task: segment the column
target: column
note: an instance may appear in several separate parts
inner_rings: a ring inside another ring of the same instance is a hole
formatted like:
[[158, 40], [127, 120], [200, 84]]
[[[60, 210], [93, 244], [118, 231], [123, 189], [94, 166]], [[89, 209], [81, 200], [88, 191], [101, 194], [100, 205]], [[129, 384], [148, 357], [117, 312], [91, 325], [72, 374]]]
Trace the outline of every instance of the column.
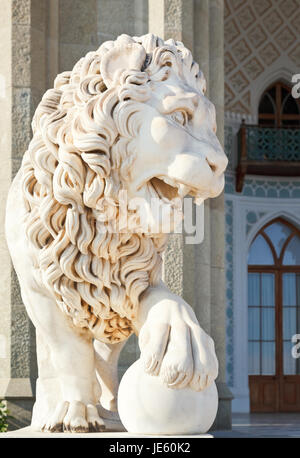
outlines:
[[[211, 331], [210, 325], [211, 321], [211, 283], [210, 260], [211, 233], [210, 230], [210, 200], [204, 202], [204, 239], [201, 244], [193, 246], [194, 252], [194, 279], [193, 286], [195, 298], [194, 304], [194, 308], [201, 326], [209, 335]], [[209, 59], [210, 55], [209, 36], [209, 0], [194, 0], [194, 48], [193, 55], [195, 60], [199, 65], [206, 79], [207, 85], [207, 94], [209, 97]]]
[[12, 51], [11, 47], [12, 27], [12, 4], [4, 0], [0, 0], [1, 16], [0, 43], [0, 125], [1, 129], [0, 148], [1, 167], [0, 168], [0, 190], [2, 198], [0, 202], [0, 247], [1, 265], [7, 267], [0, 270], [1, 295], [0, 310], [1, 321], [0, 330], [0, 398], [4, 398], [6, 390], [10, 380], [11, 368], [10, 369], [11, 361], [10, 355], [11, 345], [11, 281], [10, 257], [6, 245], [4, 232], [5, 210], [6, 206], [5, 201], [11, 180], [11, 153], [12, 131], [11, 119], [12, 91], [11, 87], [12, 73]]
[[[211, 266], [210, 270], [211, 280], [211, 335], [214, 340], [219, 362], [219, 375], [217, 380], [217, 384], [219, 395], [219, 408], [217, 418], [214, 426], [217, 429], [227, 429], [231, 428], [231, 405], [232, 395], [226, 384], [226, 337], [225, 270], [225, 225], [224, 192], [219, 197], [210, 200], [210, 210]], [[224, 4], [223, 0], [210, 0], [209, 5], [209, 32], [210, 46], [209, 75], [209, 96], [216, 108], [217, 115], [218, 137], [222, 145], [224, 145], [224, 19]]]
[[1, 0], [1, 6], [2, 16], [5, 22], [5, 28], [1, 30], [3, 34], [0, 44], [1, 66], [1, 75], [5, 80], [5, 91], [1, 100], [3, 107], [0, 112], [6, 115], [1, 121], [1, 132], [6, 132], [2, 138], [0, 151], [2, 163], [1, 190], [2, 201], [1, 206], [1, 230], [0, 235], [1, 257], [1, 264], [7, 268], [1, 270], [1, 315], [4, 319], [1, 324], [2, 341], [4, 345], [0, 359], [1, 374], [0, 385], [0, 398], [6, 398], [10, 414], [13, 418], [10, 423], [12, 428], [23, 426], [30, 422], [32, 405], [34, 401], [35, 383], [37, 372], [35, 341], [35, 331], [28, 317], [22, 301], [17, 278], [12, 266], [6, 245], [4, 231], [5, 207], [7, 194], [11, 181], [19, 169], [23, 155], [26, 150], [31, 138], [31, 120], [35, 109], [46, 87], [46, 58], [47, 54], [46, 25], [47, 4], [46, 0], [13, 0], [9, 2]]
[[98, 0], [98, 40], [100, 44], [108, 40], [115, 40], [119, 35], [124, 34], [140, 36], [147, 33], [148, 23], [148, 0]]
[[[58, 16], [59, 24], [59, 72], [71, 70], [76, 62], [88, 52], [98, 48], [97, 21], [98, 4], [97, 0], [59, 0], [59, 12]], [[114, 16], [116, 19], [118, 16]]]

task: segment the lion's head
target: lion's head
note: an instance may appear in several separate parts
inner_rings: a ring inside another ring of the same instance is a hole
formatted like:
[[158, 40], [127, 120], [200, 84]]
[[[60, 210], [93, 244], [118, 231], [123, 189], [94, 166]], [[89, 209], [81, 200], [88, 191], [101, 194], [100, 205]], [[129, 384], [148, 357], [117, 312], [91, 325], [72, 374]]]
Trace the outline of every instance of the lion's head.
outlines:
[[[59, 74], [52, 89], [47, 91], [36, 111], [32, 125], [34, 135], [22, 162], [24, 198], [28, 208], [27, 235], [36, 248], [36, 261], [41, 270], [44, 285], [51, 291], [62, 310], [71, 317], [76, 325], [90, 329], [96, 337], [108, 342], [116, 342], [128, 337], [132, 331], [132, 324], [137, 312], [139, 295], [150, 285], [156, 284], [160, 280], [161, 256], [167, 237], [161, 233], [165, 221], [151, 211], [151, 199], [158, 199], [169, 215], [178, 211], [178, 204], [188, 193], [200, 200], [218, 195], [222, 191], [227, 160], [215, 134], [216, 124], [214, 107], [205, 96], [205, 80], [191, 54], [180, 42], [166, 41], [149, 34], [141, 37], [122, 35], [115, 41], [105, 42], [96, 52], [90, 52], [75, 65], [72, 71]], [[115, 222], [120, 220], [120, 190], [127, 193], [128, 219], [125, 230], [114, 231]], [[139, 198], [143, 199], [149, 231], [142, 231], [140, 209], [131, 203]], [[160, 231], [152, 231], [154, 225]]]

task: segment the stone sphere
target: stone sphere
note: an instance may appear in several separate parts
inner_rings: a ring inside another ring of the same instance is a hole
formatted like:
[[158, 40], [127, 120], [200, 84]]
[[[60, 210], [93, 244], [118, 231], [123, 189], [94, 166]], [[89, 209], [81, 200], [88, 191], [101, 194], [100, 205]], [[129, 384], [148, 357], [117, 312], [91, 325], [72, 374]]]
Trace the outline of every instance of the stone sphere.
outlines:
[[214, 422], [217, 413], [218, 403], [218, 395], [215, 382], [208, 388], [200, 392], [196, 392], [189, 387], [181, 389], [172, 389], [167, 387], [162, 381], [160, 377], [149, 375], [145, 372], [139, 359], [126, 371], [120, 383], [118, 395], [118, 409], [121, 421], [128, 432], [138, 434], [161, 435], [203, 434], [207, 432]]

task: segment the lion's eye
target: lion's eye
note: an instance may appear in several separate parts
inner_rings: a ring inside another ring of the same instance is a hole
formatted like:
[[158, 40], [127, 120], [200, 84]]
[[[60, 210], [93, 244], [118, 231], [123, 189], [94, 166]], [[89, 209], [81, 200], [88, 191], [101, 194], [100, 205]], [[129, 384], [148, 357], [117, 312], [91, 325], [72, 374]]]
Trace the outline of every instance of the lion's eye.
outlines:
[[181, 125], [186, 125], [188, 121], [188, 117], [186, 113], [180, 110], [176, 111], [177, 112], [172, 113], [171, 118], [176, 122]]

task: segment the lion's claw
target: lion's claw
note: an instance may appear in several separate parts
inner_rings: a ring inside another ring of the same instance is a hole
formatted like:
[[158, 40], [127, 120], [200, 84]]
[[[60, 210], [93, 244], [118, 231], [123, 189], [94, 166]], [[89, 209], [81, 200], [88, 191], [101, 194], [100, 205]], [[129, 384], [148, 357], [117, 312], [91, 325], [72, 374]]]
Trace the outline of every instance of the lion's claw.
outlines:
[[100, 417], [95, 406], [91, 404], [84, 405], [84, 403], [77, 401], [63, 401], [58, 404], [53, 415], [48, 422], [47, 422], [41, 427], [42, 431], [55, 432], [61, 432], [82, 433], [102, 431], [105, 427], [104, 421]]

